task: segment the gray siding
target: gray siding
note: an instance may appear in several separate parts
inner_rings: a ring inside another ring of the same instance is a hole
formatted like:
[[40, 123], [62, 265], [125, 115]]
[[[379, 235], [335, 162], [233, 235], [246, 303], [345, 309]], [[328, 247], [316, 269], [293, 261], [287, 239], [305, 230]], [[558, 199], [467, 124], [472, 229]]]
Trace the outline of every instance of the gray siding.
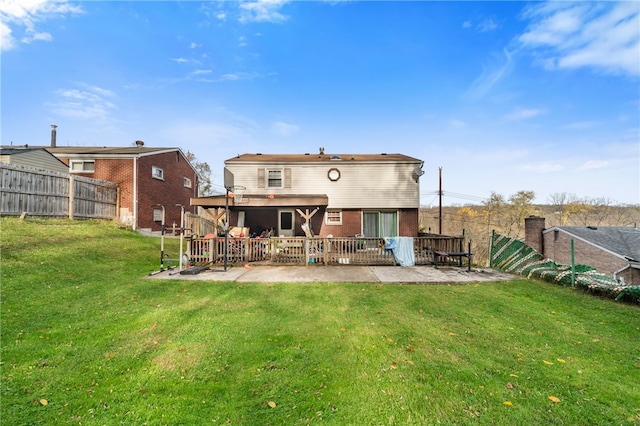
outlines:
[[68, 173], [69, 171], [68, 167], [63, 163], [45, 150], [38, 149], [36, 150], [25, 150], [25, 152], [9, 155], [2, 155], [1, 162], [15, 165], [59, 172], [64, 173]]

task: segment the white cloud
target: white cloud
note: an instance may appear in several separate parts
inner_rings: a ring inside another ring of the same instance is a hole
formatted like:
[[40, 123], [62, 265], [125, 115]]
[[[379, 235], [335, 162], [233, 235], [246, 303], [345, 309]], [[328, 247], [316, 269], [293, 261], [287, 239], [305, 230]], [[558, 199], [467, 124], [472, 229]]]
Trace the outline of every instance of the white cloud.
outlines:
[[640, 1], [598, 3], [594, 2], [553, 2], [537, 4], [526, 9], [522, 17], [530, 20], [528, 28], [518, 39], [521, 46], [533, 50], [540, 63], [547, 69], [590, 67], [607, 73], [640, 75]]
[[458, 119], [450, 119], [449, 122], [449, 126], [455, 128], [460, 128], [465, 127], [467, 126], [466, 122], [463, 121]]
[[478, 31], [483, 32], [487, 32], [495, 30], [498, 26], [498, 24], [491, 19], [485, 19], [484, 21], [480, 23], [477, 27]]
[[111, 110], [115, 109], [116, 105], [109, 99], [115, 98], [115, 94], [109, 90], [94, 86], [82, 84], [80, 89], [58, 89], [56, 92], [57, 100], [49, 104], [53, 112], [62, 117], [78, 119], [89, 119], [103, 121], [108, 119]]
[[588, 129], [593, 128], [599, 125], [599, 121], [577, 121], [579, 122], [575, 122], [569, 123], [563, 126], [563, 128], [568, 129], [573, 129], [577, 130]]
[[252, 79], [256, 77], [256, 73], [237, 72], [239, 73], [231, 73], [223, 74], [219, 79], [219, 81], [229, 81], [248, 80]]
[[527, 164], [520, 167], [522, 171], [538, 173], [548, 173], [562, 171], [564, 167], [558, 164], [548, 163], [540, 163], [538, 164]]
[[35, 32], [33, 33], [29, 33], [22, 38], [21, 42], [25, 44], [29, 44], [33, 41], [51, 41], [53, 38], [51, 34], [47, 32]]
[[277, 23], [282, 22], [288, 19], [289, 17], [279, 12], [279, 9], [286, 4], [289, 0], [258, 0], [256, 1], [241, 2], [239, 6], [241, 10], [240, 22], [268, 22]]
[[191, 75], [207, 75], [212, 73], [212, 70], [208, 69], [198, 69], [191, 72]]
[[464, 23], [463, 21], [462, 28], [468, 28], [472, 27], [472, 25], [470, 21], [465, 21]]
[[503, 78], [512, 70], [513, 66], [512, 56], [510, 52], [505, 49], [502, 56], [496, 57], [494, 63], [483, 67], [483, 70], [481, 74], [472, 84], [465, 94], [465, 97], [474, 100], [479, 100], [489, 93], [490, 90]]
[[4, 51], [8, 51], [16, 47], [16, 40], [15, 35], [18, 31], [22, 33], [19, 38], [21, 43], [28, 44], [34, 41], [50, 41], [54, 38], [50, 33], [37, 31], [37, 23], [63, 15], [70, 15], [83, 13], [82, 7], [70, 4], [64, 0], [55, 1], [43, 0], [2, 0], [0, 3], [0, 31], [1, 41], [0, 48]]
[[296, 125], [280, 121], [272, 123], [271, 128], [272, 132], [282, 136], [291, 136], [299, 131], [299, 127]]
[[609, 161], [603, 160], [589, 160], [584, 163], [578, 167], [577, 171], [584, 171], [588, 170], [599, 169], [607, 167], [609, 165]]
[[541, 114], [542, 112], [541, 110], [532, 108], [520, 108], [510, 113], [505, 117], [510, 120], [522, 120], [532, 118]]

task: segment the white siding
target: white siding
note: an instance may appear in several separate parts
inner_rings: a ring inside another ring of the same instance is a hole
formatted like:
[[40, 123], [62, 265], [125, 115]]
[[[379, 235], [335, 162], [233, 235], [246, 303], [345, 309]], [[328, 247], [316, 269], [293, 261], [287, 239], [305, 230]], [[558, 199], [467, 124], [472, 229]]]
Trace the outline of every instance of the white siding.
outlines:
[[[319, 164], [309, 163], [302, 164], [246, 163], [228, 163], [227, 166], [234, 175], [234, 184], [246, 186], [246, 194], [283, 194], [326, 194], [329, 199], [328, 208], [341, 209], [353, 208], [376, 209], [419, 208], [420, 186], [412, 177], [412, 172], [418, 164], [414, 163], [352, 162], [343, 160]], [[267, 188], [259, 182], [258, 176], [265, 176], [257, 170], [266, 167], [270, 168], [291, 167], [291, 188]], [[338, 168], [341, 174], [340, 179], [334, 182], [329, 179], [327, 174], [330, 168]]]

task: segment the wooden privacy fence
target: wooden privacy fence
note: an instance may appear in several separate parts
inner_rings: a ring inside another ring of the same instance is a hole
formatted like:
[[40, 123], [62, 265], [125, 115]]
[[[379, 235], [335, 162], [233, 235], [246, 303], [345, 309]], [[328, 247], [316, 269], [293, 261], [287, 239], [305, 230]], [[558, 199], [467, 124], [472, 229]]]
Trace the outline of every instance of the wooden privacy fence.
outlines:
[[187, 236], [198, 235], [203, 235], [212, 234], [216, 235], [216, 224], [211, 220], [206, 219], [201, 216], [192, 213], [186, 212], [185, 215], [185, 231]]
[[57, 172], [30, 168], [8, 164], [0, 164], [0, 215], [20, 215], [24, 213], [34, 216], [81, 218], [113, 219], [117, 217], [118, 193], [118, 188], [115, 183]]
[[[237, 238], [229, 236], [227, 260], [230, 263], [244, 263], [259, 262], [297, 265], [320, 264], [395, 265], [396, 261], [392, 252], [384, 248], [384, 240], [380, 238], [352, 237], [337, 238], [305, 237], [238, 238]], [[446, 253], [462, 252], [465, 238], [461, 236], [431, 236], [413, 238], [415, 265], [447, 264], [459, 262], [461, 260], [448, 257]], [[191, 262], [198, 264], [220, 263], [224, 261], [224, 253], [225, 241], [224, 237], [209, 238], [195, 237], [190, 240], [187, 253]]]

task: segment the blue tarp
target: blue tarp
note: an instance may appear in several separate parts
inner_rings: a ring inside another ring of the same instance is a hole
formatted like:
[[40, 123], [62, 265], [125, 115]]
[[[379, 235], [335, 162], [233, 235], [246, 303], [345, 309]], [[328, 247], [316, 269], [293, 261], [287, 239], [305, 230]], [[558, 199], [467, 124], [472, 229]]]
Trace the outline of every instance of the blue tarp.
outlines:
[[388, 237], [384, 238], [385, 244], [385, 249], [392, 250], [395, 259], [397, 263], [404, 267], [415, 266], [414, 247], [414, 242], [412, 237]]

